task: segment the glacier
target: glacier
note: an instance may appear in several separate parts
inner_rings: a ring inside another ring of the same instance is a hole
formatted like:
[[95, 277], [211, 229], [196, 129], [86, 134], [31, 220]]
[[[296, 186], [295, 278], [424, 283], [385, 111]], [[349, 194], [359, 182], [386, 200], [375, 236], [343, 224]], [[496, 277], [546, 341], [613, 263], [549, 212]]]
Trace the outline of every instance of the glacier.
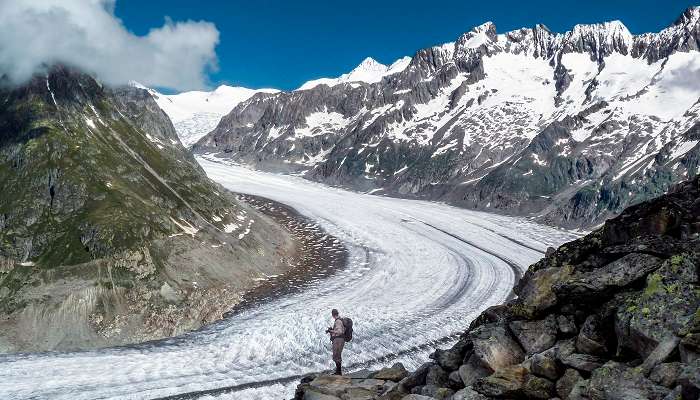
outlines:
[[300, 375], [330, 368], [329, 342], [323, 331], [330, 322], [329, 311], [334, 307], [355, 320], [355, 337], [344, 353], [346, 369], [375, 368], [401, 361], [410, 369], [424, 362], [435, 346], [449, 345], [483, 309], [507, 299], [518, 276], [532, 263], [542, 257], [547, 248], [577, 238], [575, 233], [533, 223], [525, 219], [477, 212], [433, 202], [392, 198], [342, 190], [292, 176], [254, 171], [211, 156], [203, 156], [197, 159], [210, 177], [232, 191], [263, 196], [289, 205], [343, 242], [349, 254], [347, 266], [329, 277], [311, 279], [301, 290], [251, 306], [205, 328], [175, 338], [122, 347], [80, 352], [0, 355], [0, 397], [7, 399], [151, 399], [188, 393], [188, 398], [255, 399], [290, 398]]

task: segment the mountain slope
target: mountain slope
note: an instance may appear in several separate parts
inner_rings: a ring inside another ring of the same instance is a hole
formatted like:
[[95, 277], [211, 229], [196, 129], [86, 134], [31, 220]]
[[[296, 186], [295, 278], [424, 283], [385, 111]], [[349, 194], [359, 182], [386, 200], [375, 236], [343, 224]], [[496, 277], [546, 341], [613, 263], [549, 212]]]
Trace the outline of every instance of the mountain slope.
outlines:
[[308, 178], [363, 190], [446, 201], [466, 207], [535, 216], [544, 221], [570, 227], [595, 225], [628, 205], [662, 193], [671, 183], [696, 175], [699, 150], [697, 134], [700, 64], [700, 7], [686, 10], [673, 25], [658, 33], [632, 35], [620, 21], [576, 26], [567, 33], [553, 33], [542, 25], [499, 34], [492, 23], [483, 24], [462, 35], [454, 42], [418, 51], [405, 68], [374, 83], [334, 82], [332, 86], [321, 84], [307, 90], [273, 94], [259, 94], [237, 105], [212, 131], [194, 146], [195, 151], [221, 153], [264, 169], [302, 170]]
[[170, 95], [161, 94], [155, 90], [147, 88], [133, 81], [132, 86], [148, 90], [161, 108], [172, 121], [180, 139], [185, 146], [189, 147], [207, 133], [214, 129], [222, 117], [232, 110], [236, 105], [257, 93], [277, 93], [276, 89], [252, 89], [222, 85], [213, 91], [193, 91]]
[[193, 329], [217, 318], [239, 300], [240, 291], [252, 284], [254, 278], [283, 268], [278, 255], [293, 250], [289, 237], [278, 226], [228, 195], [210, 180], [180, 143], [170, 122], [146, 90], [134, 88], [106, 88], [89, 76], [60, 65], [20, 87], [0, 88], [0, 180], [3, 190], [0, 196], [0, 305], [3, 329], [0, 335], [0, 350], [9, 351], [83, 348], [151, 339]]

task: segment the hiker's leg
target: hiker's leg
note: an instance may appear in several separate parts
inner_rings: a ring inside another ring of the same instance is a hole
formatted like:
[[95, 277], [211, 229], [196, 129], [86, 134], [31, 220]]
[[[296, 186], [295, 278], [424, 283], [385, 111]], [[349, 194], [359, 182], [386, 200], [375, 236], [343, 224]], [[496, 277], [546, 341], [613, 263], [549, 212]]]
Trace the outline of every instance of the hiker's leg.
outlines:
[[336, 368], [335, 375], [342, 375], [341, 363], [342, 365], [342, 352], [344, 345], [344, 340], [341, 338], [337, 338], [332, 341], [333, 357], [333, 361], [335, 362]]
[[336, 366], [335, 375], [342, 375], [342, 368], [341, 363], [340, 361], [336, 361], [335, 364]]

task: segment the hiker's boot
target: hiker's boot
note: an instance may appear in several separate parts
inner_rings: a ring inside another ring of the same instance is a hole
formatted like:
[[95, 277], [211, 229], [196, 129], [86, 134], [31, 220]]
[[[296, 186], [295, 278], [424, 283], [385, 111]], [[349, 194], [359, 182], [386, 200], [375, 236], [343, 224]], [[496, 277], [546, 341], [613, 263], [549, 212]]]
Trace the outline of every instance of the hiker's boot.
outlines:
[[341, 367], [341, 363], [339, 362], [335, 362], [336, 367], [335, 374], [336, 375], [342, 375]]

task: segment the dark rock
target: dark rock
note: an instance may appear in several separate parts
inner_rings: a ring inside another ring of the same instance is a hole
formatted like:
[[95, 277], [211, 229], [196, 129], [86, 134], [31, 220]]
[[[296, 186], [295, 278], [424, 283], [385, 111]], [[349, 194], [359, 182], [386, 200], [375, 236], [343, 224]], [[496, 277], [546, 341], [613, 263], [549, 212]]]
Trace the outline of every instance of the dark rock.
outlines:
[[559, 377], [560, 369], [555, 358], [553, 353], [551, 354], [537, 354], [531, 357], [529, 361], [530, 370], [534, 375], [550, 379], [551, 380], [555, 380]]
[[672, 388], [676, 386], [676, 382], [681, 372], [682, 368], [682, 364], [678, 362], [673, 362], [671, 363], [663, 363], [656, 366], [651, 372], [649, 376], [650, 380], [659, 385], [667, 387]]
[[571, 336], [576, 334], [577, 330], [576, 325], [574, 320], [571, 316], [559, 315], [557, 317], [558, 332], [564, 336]]
[[436, 361], [441, 367], [447, 371], [452, 371], [457, 370], [462, 363], [464, 358], [464, 354], [457, 350], [449, 349], [451, 350], [445, 350], [437, 349], [434, 353], [430, 355], [430, 358]]
[[587, 354], [576, 353], [575, 346], [573, 340], [568, 340], [561, 343], [558, 349], [557, 358], [565, 365], [580, 371], [590, 372], [604, 364], [605, 360], [599, 357]]
[[627, 367], [622, 364], [611, 361], [603, 366], [593, 371], [591, 376], [588, 395], [593, 400], [616, 399], [639, 399], [662, 400], [665, 396], [669, 394], [670, 390], [664, 387], [655, 384], [643, 376], [638, 370]]
[[579, 303], [584, 303], [591, 300], [599, 301], [603, 296], [607, 296], [619, 289], [625, 287], [638, 280], [642, 279], [648, 274], [661, 266], [663, 260], [647, 254], [632, 253], [602, 267], [586, 273], [578, 274], [566, 281], [555, 284], [553, 289], [557, 296], [561, 299]]
[[407, 391], [409, 391], [414, 387], [421, 385], [425, 385], [427, 375], [430, 370], [435, 364], [431, 362], [423, 364], [413, 372], [399, 382], [399, 385]]
[[421, 393], [422, 395], [431, 397], [432, 398], [440, 400], [450, 399], [453, 395], [455, 393], [454, 390], [448, 388], [435, 386], [436, 385], [427, 385], [422, 388]]
[[700, 361], [697, 360], [691, 364], [682, 365], [681, 371], [677, 379], [677, 384], [681, 386], [682, 390], [683, 399], [697, 399], [700, 395]]
[[448, 387], [452, 388], [453, 389], [458, 390], [464, 387], [466, 385], [464, 385], [458, 370], [457, 371], [453, 371], [449, 374], [448, 383]]
[[553, 285], [566, 281], [572, 274], [574, 269], [570, 266], [558, 268], [551, 268], [541, 269], [525, 275], [518, 284], [517, 287], [519, 296], [517, 302], [522, 306], [525, 316], [530, 317], [541, 313], [557, 304], [557, 296], [552, 289]]
[[585, 321], [580, 330], [576, 340], [576, 348], [578, 352], [596, 355], [604, 355], [609, 352], [608, 345], [608, 337], [612, 335], [612, 329], [609, 329], [603, 325], [603, 321], [599, 316], [594, 314], [588, 317]]
[[476, 356], [472, 355], [468, 359], [458, 370], [462, 382], [465, 386], [469, 386], [479, 378], [484, 377], [489, 375], [492, 371], [491, 369], [483, 365], [479, 359]]
[[615, 314], [615, 330], [618, 342], [618, 353], [631, 352], [643, 359], [647, 358], [660, 342], [672, 336], [679, 336], [681, 332], [693, 319], [700, 301], [700, 296], [694, 284], [676, 280], [672, 274], [665, 276], [658, 271], [649, 275], [646, 280], [646, 285], [641, 293], [633, 295], [627, 297], [624, 303], [617, 307]]
[[398, 382], [407, 377], [409, 373], [401, 363], [395, 363], [392, 367], [388, 368], [384, 368], [370, 376], [374, 379], [387, 380]]
[[449, 375], [443, 368], [438, 365], [434, 365], [430, 367], [425, 380], [426, 385], [433, 385], [439, 387], [443, 387], [447, 385], [449, 381]]
[[490, 376], [478, 380], [473, 384], [473, 389], [480, 393], [490, 397], [523, 397], [537, 399], [547, 399], [551, 398], [554, 391], [554, 384], [549, 380], [529, 374], [526, 368], [519, 365], [515, 365], [500, 369]]
[[676, 349], [681, 339], [676, 336], [670, 336], [660, 342], [657, 346], [645, 360], [641, 366], [639, 367], [644, 375], [648, 375], [656, 365], [665, 361]]
[[581, 379], [576, 382], [570, 392], [567, 400], [589, 400], [589, 395], [588, 397], [589, 391], [590, 381]]
[[579, 372], [575, 369], [569, 368], [564, 373], [560, 379], [556, 381], [556, 394], [563, 399], [567, 399], [570, 393], [574, 387], [579, 381], [583, 379]]
[[435, 399], [431, 397], [418, 394], [411, 394], [402, 398], [401, 400], [433, 400]]
[[469, 333], [469, 337], [473, 343], [473, 357], [477, 358], [473, 361], [480, 361], [481, 365], [493, 371], [503, 367], [519, 363], [524, 360], [524, 354], [520, 346], [512, 337], [504, 325], [493, 323], [480, 326]]
[[556, 343], [557, 324], [554, 316], [550, 316], [545, 319], [533, 321], [514, 321], [509, 324], [510, 328], [518, 341], [529, 355], [539, 353], [552, 347]]
[[525, 385], [523, 389], [523, 393], [526, 398], [533, 399], [551, 399], [555, 391], [555, 386], [553, 382], [547, 379], [531, 375], [526, 379]]
[[471, 387], [467, 387], [458, 391], [453, 395], [451, 400], [487, 400], [488, 398], [480, 393], [474, 391]]
[[528, 373], [527, 369], [519, 365], [514, 365], [501, 368], [488, 377], [478, 379], [473, 385], [473, 389], [480, 393], [490, 397], [516, 397], [521, 396], [527, 377]]
[[700, 333], [689, 333], [680, 341], [679, 348], [681, 360], [685, 363], [692, 363], [699, 359], [700, 359]]

